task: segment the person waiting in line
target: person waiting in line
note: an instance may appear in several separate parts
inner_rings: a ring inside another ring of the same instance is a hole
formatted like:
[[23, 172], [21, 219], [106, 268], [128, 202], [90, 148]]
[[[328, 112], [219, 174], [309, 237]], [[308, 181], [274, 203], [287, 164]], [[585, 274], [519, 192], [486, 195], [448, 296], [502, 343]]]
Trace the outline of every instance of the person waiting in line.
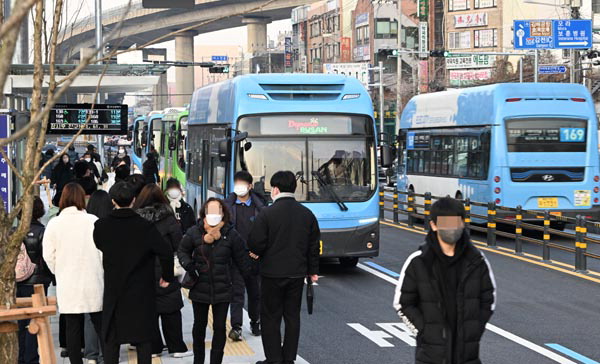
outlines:
[[[245, 280], [237, 268], [233, 267], [231, 272], [233, 287], [233, 295], [231, 305], [231, 324], [232, 328], [229, 334], [229, 338], [235, 341], [242, 340], [243, 313], [245, 290], [248, 295], [248, 313], [250, 320], [251, 333], [256, 336], [260, 336], [260, 289], [257, 262], [253, 261], [253, 272]], [[234, 176], [234, 192], [229, 195], [225, 202], [231, 215], [231, 222], [242, 238], [246, 242], [248, 239], [252, 225], [256, 217], [265, 206], [261, 198], [253, 191], [252, 186], [253, 179], [250, 173], [246, 171], [237, 171]]]
[[118, 149], [116, 157], [113, 160], [111, 165], [114, 171], [115, 170], [116, 170], [118, 166], [124, 165], [128, 167], [130, 170], [131, 166], [131, 159], [128, 155], [126, 150], [125, 147], [121, 146]]
[[[29, 271], [29, 276], [17, 282], [16, 297], [31, 297], [34, 292], [34, 285], [39, 284], [43, 284], [46, 291], [53, 280], [53, 276], [45, 262], [42, 256], [43, 244], [43, 239], [45, 228], [40, 219], [45, 215], [44, 205], [42, 201], [39, 197], [35, 197], [33, 203], [32, 217], [29, 231], [23, 241], [27, 255], [31, 263], [35, 264], [35, 268]], [[28, 328], [30, 319], [18, 320], [18, 327], [19, 353], [18, 360], [20, 364], [39, 364], [39, 360], [37, 336], [29, 333]], [[19, 267], [21, 259], [17, 263], [17, 268]]]
[[174, 178], [167, 179], [165, 194], [171, 207], [175, 213], [175, 218], [179, 221], [182, 231], [184, 234], [188, 229], [196, 224], [195, 213], [189, 204], [184, 201], [183, 196], [183, 192], [180, 181]]
[[108, 217], [98, 220], [95, 225], [94, 238], [97, 247], [103, 254], [105, 288], [104, 293], [103, 329], [101, 338], [104, 343], [103, 351], [105, 364], [119, 364], [120, 345], [129, 343], [135, 346], [137, 351], [137, 363], [142, 364], [150, 364], [152, 360], [152, 341], [154, 336], [156, 313], [155, 280], [155, 261], [158, 256], [162, 271], [160, 282], [161, 288], [168, 288], [173, 278], [173, 252], [154, 225], [137, 214], [132, 208], [135, 198], [132, 186], [124, 182], [120, 182], [112, 186], [109, 193], [115, 208]]
[[89, 153], [93, 160], [97, 161], [101, 163], [101, 157], [97, 152], [97, 148], [92, 144], [88, 144], [87, 148], [86, 149], [86, 154]]
[[[50, 148], [44, 153], [43, 153], [39, 163], [39, 168], [43, 167], [46, 163], [52, 159], [55, 153], [54, 149]], [[42, 180], [44, 178], [50, 179], [52, 174], [52, 170], [54, 166], [56, 163], [55, 162], [48, 164], [43, 170], [41, 176]]]
[[79, 153], [75, 151], [75, 146], [71, 145], [72, 146], [69, 146], [67, 153], [69, 156], [71, 162], [73, 163], [78, 160], [79, 160]]
[[85, 161], [78, 161], [75, 163], [74, 170], [75, 178], [74, 182], [80, 185], [84, 190], [86, 196], [86, 200], [90, 197], [92, 193], [96, 191], [98, 186], [92, 174], [92, 171], [89, 164]]
[[133, 190], [135, 197], [137, 198], [146, 184], [144, 176], [140, 174], [133, 174], [128, 177], [124, 180], [129, 184], [130, 184]]
[[66, 326], [66, 343], [70, 364], [82, 364], [82, 341], [84, 326], [84, 314], [89, 313], [96, 332], [100, 333], [102, 317], [104, 282], [101, 252], [96, 249], [93, 238], [94, 226], [97, 217], [86, 212], [85, 207], [85, 193], [79, 184], [69, 183], [64, 188], [59, 205], [60, 214], [49, 221], [43, 237], [43, 257], [49, 268], [56, 278], [58, 307], [65, 318]]
[[[180, 283], [176, 280], [166, 288], [162, 288], [159, 283], [162, 276], [162, 270], [159, 260], [156, 259], [155, 269], [156, 291], [156, 316], [154, 320], [156, 326], [154, 339], [152, 343], [152, 354], [159, 357], [165, 346], [159, 328], [159, 319], [162, 324], [162, 332], [169, 352], [175, 359], [193, 355], [188, 349], [183, 339], [182, 318], [181, 310], [184, 306], [180, 289]], [[149, 184], [143, 188], [133, 207], [139, 215], [154, 225], [166, 243], [170, 245], [170, 249], [176, 254], [179, 244], [183, 237], [180, 226], [166, 198], [159, 187], [154, 184]]]
[[449, 197], [438, 199], [432, 206], [430, 213], [430, 229], [422, 246], [408, 257], [404, 264], [396, 287], [393, 305], [397, 313], [407, 326], [417, 337], [415, 363], [446, 363], [450, 364], [473, 363], [481, 363], [479, 356], [479, 343], [495, 307], [495, 280], [489, 263], [483, 254], [471, 243], [469, 235], [464, 228], [465, 209], [461, 202]]
[[147, 184], [154, 183], [159, 183], [160, 181], [159, 171], [158, 164], [156, 157], [154, 153], [151, 152], [147, 154], [147, 160], [143, 164], [143, 171], [142, 173], [145, 179]]
[[200, 209], [200, 224], [189, 229], [180, 244], [178, 252], [178, 257], [188, 276], [195, 282], [189, 292], [189, 297], [192, 302], [194, 315], [193, 338], [194, 364], [203, 364], [205, 360], [205, 339], [209, 308], [212, 308], [213, 322], [213, 335], [210, 356], [210, 364], [222, 364], [226, 339], [226, 318], [232, 294], [230, 272], [232, 261], [245, 276], [250, 273], [250, 259], [244, 248], [244, 243], [235, 229], [230, 223], [230, 215], [223, 201], [216, 198], [209, 198]]
[[[261, 279], [261, 315], [262, 339], [266, 360], [257, 362], [257, 364], [276, 363], [293, 363], [296, 359], [300, 334], [300, 312], [304, 282], [307, 276], [315, 283], [318, 279], [319, 265], [320, 231], [317, 219], [311, 211], [295, 200], [294, 195], [297, 186], [296, 177], [291, 171], [278, 171], [270, 179], [273, 204], [263, 209], [255, 219], [248, 241], [248, 246], [253, 257], [259, 259]], [[282, 346], [281, 333], [282, 318], [285, 318], [285, 334]]]
[[[86, 314], [85, 319], [84, 337], [85, 341], [84, 357], [88, 360], [88, 364], [99, 364], [103, 363], [103, 357], [99, 337], [95, 330], [94, 330], [90, 315]], [[113, 204], [107, 192], [102, 190], [97, 190], [91, 194], [86, 207], [87, 212], [99, 218], [99, 219], [107, 217], [113, 209]]]
[[60, 158], [60, 162], [53, 168], [51, 176], [51, 184], [55, 189], [55, 195], [53, 199], [53, 203], [56, 207], [59, 203], [61, 194], [63, 189], [66, 184], [73, 181], [74, 179], [73, 165], [71, 163], [70, 158], [68, 154], [63, 154]]
[[87, 163], [92, 175], [96, 180], [97, 183], [100, 183], [101, 178], [100, 171], [97, 166], [97, 164], [96, 164], [92, 153], [88, 151], [84, 153], [81, 160], [86, 162]]
[[115, 183], [125, 181], [130, 175], [130, 167], [126, 165], [122, 164], [124, 165], [119, 165], [115, 170]]

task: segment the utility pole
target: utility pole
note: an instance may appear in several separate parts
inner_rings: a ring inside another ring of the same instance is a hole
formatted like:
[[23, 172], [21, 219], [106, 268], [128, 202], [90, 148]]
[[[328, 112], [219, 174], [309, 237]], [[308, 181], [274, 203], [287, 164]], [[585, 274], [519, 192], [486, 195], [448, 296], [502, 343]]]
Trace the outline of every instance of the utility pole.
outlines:
[[[570, 83], [580, 83], [579, 72], [583, 75], [583, 70], [577, 71], [578, 69], [582, 68], [580, 62], [580, 57], [579, 50], [573, 49], [571, 51], [571, 78]], [[574, 19], [580, 19], [580, 12], [581, 0], [570, 0], [571, 18]]]
[[[97, 55], [98, 59], [102, 58], [103, 54], [103, 40], [102, 17], [102, 7], [101, 0], [95, 0], [95, 17], [96, 43]], [[98, 150], [101, 159], [100, 163], [105, 163], [104, 139], [104, 135], [98, 135]], [[104, 97], [103, 93], [98, 91], [96, 103], [101, 105], [104, 101]]]
[[380, 125], [379, 129], [379, 133], [383, 133], [384, 127], [384, 94], [383, 73], [384, 69], [382, 60], [378, 62], [378, 67], [370, 68], [368, 70], [375, 71], [379, 71], [379, 83], [370, 84], [367, 86], [374, 87], [379, 87], [379, 121]]
[[[398, 51], [397, 56], [397, 65], [396, 100], [396, 127], [399, 127], [400, 123], [401, 108], [402, 102], [402, 54], [400, 51], [402, 48], [402, 0], [397, 0], [398, 19], [397, 48]], [[418, 7], [418, 0], [417, 5]]]

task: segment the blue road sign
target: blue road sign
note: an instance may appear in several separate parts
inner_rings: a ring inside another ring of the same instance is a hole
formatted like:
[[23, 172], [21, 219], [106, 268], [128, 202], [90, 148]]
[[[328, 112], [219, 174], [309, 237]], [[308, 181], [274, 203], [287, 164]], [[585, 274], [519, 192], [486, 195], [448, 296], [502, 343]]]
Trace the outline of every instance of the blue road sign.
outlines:
[[[0, 157], [0, 196], [2, 199], [5, 211], [10, 211], [10, 172], [8, 164], [6, 160], [2, 157]], [[9, 120], [9, 115], [5, 114], [0, 114], [0, 138], [9, 138], [9, 129], [10, 125]], [[3, 149], [6, 155], [9, 155], [7, 146], [4, 146]]]
[[228, 61], [228, 56], [213, 56], [215, 55], [211, 56], [211, 61], [215, 62], [222, 61]]
[[592, 27], [591, 20], [514, 20], [514, 36], [513, 41], [515, 49], [587, 49], [591, 47]]
[[567, 67], [565, 66], [560, 66], [556, 65], [558, 66], [539, 66], [538, 71], [539, 74], [561, 74], [566, 73]]

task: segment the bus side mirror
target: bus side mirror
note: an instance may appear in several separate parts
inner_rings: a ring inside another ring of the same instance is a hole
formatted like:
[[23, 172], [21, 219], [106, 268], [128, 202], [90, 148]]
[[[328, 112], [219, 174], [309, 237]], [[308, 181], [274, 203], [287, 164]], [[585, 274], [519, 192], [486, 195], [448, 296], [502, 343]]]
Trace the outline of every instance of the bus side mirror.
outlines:
[[176, 136], [174, 132], [170, 133], [169, 138], [168, 147], [170, 151], [172, 151], [176, 150]]
[[220, 161], [223, 162], [229, 162], [231, 158], [230, 152], [231, 148], [231, 144], [230, 140], [226, 139], [219, 141], [218, 148], [218, 152]]
[[393, 162], [391, 150], [389, 145], [381, 145], [380, 148], [380, 166], [386, 168], [391, 167]]

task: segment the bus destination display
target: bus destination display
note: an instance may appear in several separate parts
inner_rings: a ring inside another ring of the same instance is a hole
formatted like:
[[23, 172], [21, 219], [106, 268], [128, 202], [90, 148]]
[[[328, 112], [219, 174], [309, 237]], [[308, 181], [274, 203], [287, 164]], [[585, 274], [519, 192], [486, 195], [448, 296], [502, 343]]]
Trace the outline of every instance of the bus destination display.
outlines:
[[560, 127], [562, 128], [542, 129], [509, 129], [509, 138], [515, 142], [519, 143], [532, 142], [536, 143], [545, 142], [585, 142], [585, 128], [576, 128]]
[[[85, 126], [82, 134], [93, 135], [127, 135], [128, 113], [128, 106], [121, 104], [99, 104], [95, 105], [89, 104], [56, 104], [49, 114], [48, 129], [48, 134], [76, 134], [81, 128]], [[89, 119], [88, 123], [85, 122]]]

